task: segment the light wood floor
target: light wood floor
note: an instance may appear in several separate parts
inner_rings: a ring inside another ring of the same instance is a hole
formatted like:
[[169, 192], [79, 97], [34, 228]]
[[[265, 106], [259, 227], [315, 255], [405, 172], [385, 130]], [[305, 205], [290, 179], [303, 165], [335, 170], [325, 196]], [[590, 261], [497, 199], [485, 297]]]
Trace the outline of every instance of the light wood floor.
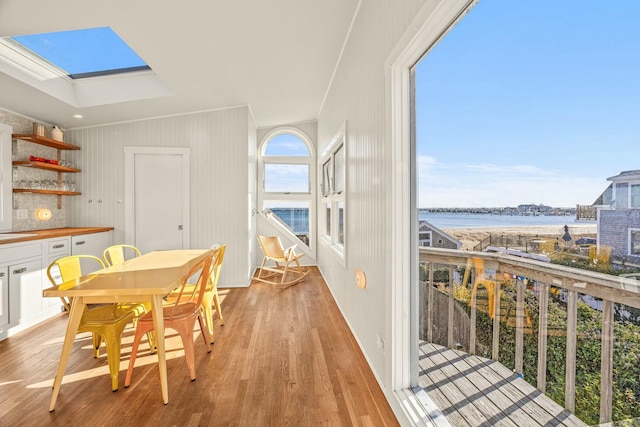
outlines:
[[111, 393], [105, 351], [97, 360], [92, 357], [89, 334], [78, 334], [54, 413], [48, 412], [53, 377], [56, 370], [67, 320], [66, 314], [62, 314], [25, 332], [0, 342], [0, 426], [80, 425], [227, 426], [271, 426], [342, 425], [391, 426], [398, 424], [385, 398], [318, 271], [314, 268], [303, 282], [286, 290], [276, 290], [262, 284], [255, 284], [248, 288], [221, 290], [225, 326], [215, 323], [216, 342], [211, 353], [207, 353], [201, 337], [196, 334], [196, 382], [190, 382], [179, 339], [170, 329], [167, 338], [169, 393], [169, 405], [163, 405], [155, 356], [149, 354], [144, 340], [134, 370], [132, 385], [126, 389], [122, 386], [131, 348], [133, 330], [130, 326], [124, 333], [119, 392]]
[[447, 419], [452, 426], [471, 426], [476, 427], [509, 426], [515, 427], [530, 426], [586, 426], [583, 422], [504, 366], [497, 362], [434, 344], [421, 342], [420, 348], [419, 364], [420, 368], [419, 383]]

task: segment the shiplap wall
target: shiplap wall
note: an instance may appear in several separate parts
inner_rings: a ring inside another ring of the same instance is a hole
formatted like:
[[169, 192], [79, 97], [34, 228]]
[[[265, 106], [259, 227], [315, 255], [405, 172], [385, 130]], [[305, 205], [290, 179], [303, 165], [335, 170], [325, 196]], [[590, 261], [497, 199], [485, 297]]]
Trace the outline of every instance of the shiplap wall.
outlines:
[[161, 147], [189, 147], [191, 164], [191, 208], [191, 248], [207, 248], [214, 242], [227, 244], [219, 286], [247, 286], [252, 269], [250, 236], [254, 236], [251, 214], [255, 197], [255, 124], [247, 106], [227, 109], [70, 130], [66, 132], [65, 141], [82, 147], [80, 151], [69, 153], [71, 161], [83, 171], [75, 176], [81, 196], [70, 198], [67, 213], [67, 226], [114, 226], [114, 243], [124, 243], [125, 216], [124, 147], [130, 146]]
[[[388, 380], [392, 359], [390, 349], [390, 314], [387, 309], [393, 283], [391, 278], [392, 188], [392, 147], [387, 138], [388, 117], [387, 112], [389, 103], [387, 87], [389, 77], [385, 72], [384, 62], [422, 6], [436, 1], [415, 0], [397, 1], [362, 1], [350, 35], [318, 120], [318, 151], [322, 152], [338, 130], [342, 122], [346, 120], [347, 168], [346, 209], [346, 269], [342, 266], [330, 249], [318, 244], [318, 264], [340, 307], [378, 377], [383, 381]], [[367, 289], [356, 288], [355, 268], [363, 269], [367, 279]], [[387, 343], [385, 348], [379, 349], [377, 341], [378, 335], [382, 335]]]

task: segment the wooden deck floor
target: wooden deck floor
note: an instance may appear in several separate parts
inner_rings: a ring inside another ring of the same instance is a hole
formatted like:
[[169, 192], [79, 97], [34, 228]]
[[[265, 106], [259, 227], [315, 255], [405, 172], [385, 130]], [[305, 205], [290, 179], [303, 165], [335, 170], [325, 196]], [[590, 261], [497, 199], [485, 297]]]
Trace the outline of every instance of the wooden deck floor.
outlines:
[[420, 372], [419, 381], [420, 385], [443, 414], [452, 426], [471, 426], [478, 427], [501, 426], [586, 426], [584, 423], [505, 367], [497, 362], [429, 343], [421, 343], [419, 359]]
[[52, 382], [59, 358], [68, 316], [62, 314], [25, 332], [0, 342], [0, 426], [82, 425], [219, 426], [284, 426], [335, 425], [393, 426], [398, 424], [396, 419], [317, 269], [313, 269], [304, 282], [285, 290], [276, 290], [262, 284], [255, 284], [248, 288], [221, 290], [225, 326], [215, 323], [216, 342], [211, 353], [207, 353], [201, 338], [196, 334], [196, 382], [190, 382], [179, 337], [168, 330], [167, 346], [169, 393], [169, 405], [162, 404], [156, 355], [149, 355], [144, 340], [134, 370], [132, 385], [126, 389], [122, 387], [131, 349], [133, 330], [130, 326], [124, 333], [119, 392], [112, 393], [104, 351], [98, 359], [93, 359], [89, 334], [77, 336], [55, 411], [48, 413]]

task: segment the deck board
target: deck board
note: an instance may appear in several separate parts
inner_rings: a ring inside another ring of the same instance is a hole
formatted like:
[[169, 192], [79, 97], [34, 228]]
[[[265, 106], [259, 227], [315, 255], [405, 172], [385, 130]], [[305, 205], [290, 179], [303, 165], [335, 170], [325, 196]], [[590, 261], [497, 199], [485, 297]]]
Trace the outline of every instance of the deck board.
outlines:
[[421, 342], [419, 366], [420, 370], [419, 383], [453, 426], [464, 426], [471, 425], [479, 427], [500, 426], [586, 426], [583, 422], [502, 365], [494, 361], [482, 358], [434, 344]]

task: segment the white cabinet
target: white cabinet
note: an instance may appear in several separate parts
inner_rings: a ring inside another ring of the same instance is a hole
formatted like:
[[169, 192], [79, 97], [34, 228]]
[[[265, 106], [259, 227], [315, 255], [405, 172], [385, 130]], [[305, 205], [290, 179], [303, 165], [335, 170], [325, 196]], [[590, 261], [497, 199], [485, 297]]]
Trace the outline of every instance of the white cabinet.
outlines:
[[[113, 231], [107, 231], [105, 232], [95, 233], [79, 235], [71, 237], [71, 255], [92, 255], [98, 258], [102, 259], [103, 250], [112, 245], [113, 239]], [[95, 263], [84, 263], [81, 265], [83, 274], [88, 274], [95, 270]]]
[[[101, 258], [104, 249], [112, 244], [113, 231], [108, 231], [74, 236], [67, 236], [10, 244], [0, 244], [0, 341], [38, 323], [60, 312], [62, 304], [59, 298], [42, 297], [42, 290], [52, 286], [48, 278], [46, 271], [49, 265], [57, 259], [68, 255], [89, 254]], [[93, 269], [87, 269], [85, 273], [89, 273]]]
[[8, 267], [0, 267], [0, 331], [9, 324], [9, 284]]
[[9, 266], [10, 301], [9, 314], [11, 324], [21, 324], [40, 317], [42, 309], [42, 301], [43, 301], [41, 284], [42, 282], [42, 263], [40, 258], [35, 260], [22, 262]]
[[0, 273], [4, 273], [0, 280], [1, 291], [0, 298], [2, 299], [0, 319], [0, 339], [3, 339], [42, 320], [42, 251], [40, 242], [27, 242], [12, 244], [0, 245]]
[[[49, 279], [47, 273], [48, 266], [58, 259], [67, 256], [71, 255], [71, 239], [68, 235], [64, 237], [43, 240], [42, 244], [43, 262], [44, 260], [42, 272], [43, 273], [42, 282], [42, 290], [49, 288], [53, 285]], [[58, 298], [43, 298], [42, 306], [44, 311], [53, 308], [58, 308], [54, 312], [62, 310], [62, 301]], [[59, 273], [55, 267], [52, 271], [53, 278], [59, 280]]]

